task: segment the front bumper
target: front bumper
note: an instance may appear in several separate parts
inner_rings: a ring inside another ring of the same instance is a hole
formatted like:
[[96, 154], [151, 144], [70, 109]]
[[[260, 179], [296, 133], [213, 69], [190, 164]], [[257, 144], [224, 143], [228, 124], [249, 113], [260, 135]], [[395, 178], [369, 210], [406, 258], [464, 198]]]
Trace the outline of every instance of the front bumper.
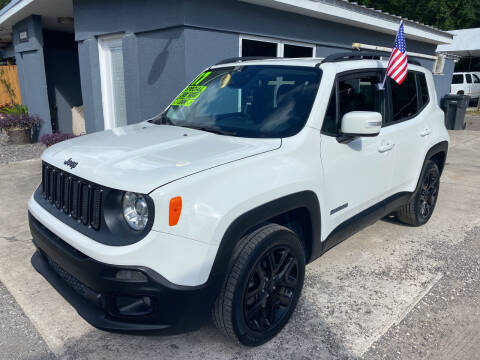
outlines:
[[[38, 250], [32, 258], [32, 264], [77, 311], [87, 322], [100, 329], [125, 331], [146, 330], [160, 330], [166, 333], [176, 333], [198, 329], [208, 316], [214, 299], [214, 291], [210, 290], [208, 283], [199, 287], [181, 286], [173, 284], [151, 269], [144, 267], [110, 265], [96, 261], [75, 249], [44, 226], [29, 213], [29, 220], [33, 241]], [[139, 271], [145, 276], [142, 282], [119, 280], [115, 277], [119, 270]], [[134, 304], [143, 301], [142, 311], [125, 311], [130, 300]]]

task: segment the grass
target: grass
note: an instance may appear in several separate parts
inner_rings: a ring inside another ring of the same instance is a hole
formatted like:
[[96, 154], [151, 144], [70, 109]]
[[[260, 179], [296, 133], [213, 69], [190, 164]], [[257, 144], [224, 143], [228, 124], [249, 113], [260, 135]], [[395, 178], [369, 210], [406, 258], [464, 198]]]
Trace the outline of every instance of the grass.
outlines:
[[466, 113], [469, 115], [480, 116], [480, 110], [476, 108], [470, 108], [469, 110], [468, 108]]

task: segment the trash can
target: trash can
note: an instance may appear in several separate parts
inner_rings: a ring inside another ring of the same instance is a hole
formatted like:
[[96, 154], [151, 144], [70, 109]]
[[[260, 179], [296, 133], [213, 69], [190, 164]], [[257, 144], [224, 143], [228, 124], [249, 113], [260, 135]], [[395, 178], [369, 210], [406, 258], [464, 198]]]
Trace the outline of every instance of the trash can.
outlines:
[[452, 130], [460, 130], [465, 129], [466, 125], [465, 119], [465, 115], [470, 99], [470, 97], [466, 95], [456, 95], [450, 94], [445, 96], [442, 100], [442, 108], [445, 114], [445, 125], [447, 129]]

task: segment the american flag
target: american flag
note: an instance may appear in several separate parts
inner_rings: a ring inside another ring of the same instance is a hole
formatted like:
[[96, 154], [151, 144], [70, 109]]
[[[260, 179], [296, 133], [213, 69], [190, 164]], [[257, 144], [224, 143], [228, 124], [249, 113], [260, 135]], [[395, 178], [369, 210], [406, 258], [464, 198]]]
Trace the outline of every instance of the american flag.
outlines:
[[406, 45], [405, 38], [403, 21], [401, 21], [398, 32], [395, 39], [394, 47], [391, 54], [387, 68], [386, 75], [390, 77], [400, 85], [406, 77], [408, 72], [407, 67], [408, 62], [407, 60]]

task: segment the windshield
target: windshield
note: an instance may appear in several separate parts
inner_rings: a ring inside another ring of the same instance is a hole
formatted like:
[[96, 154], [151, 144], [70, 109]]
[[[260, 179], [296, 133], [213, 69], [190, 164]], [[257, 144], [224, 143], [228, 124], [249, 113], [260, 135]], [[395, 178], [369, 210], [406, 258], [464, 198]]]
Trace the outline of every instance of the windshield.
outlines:
[[258, 65], [260, 66], [241, 66], [212, 69], [203, 73], [175, 99], [170, 107], [162, 114], [151, 121], [158, 123], [196, 128], [221, 134], [244, 137], [267, 138], [275, 138], [292, 136], [299, 132], [306, 123], [317, 92], [320, 80], [321, 72], [318, 68], [302, 67]]

